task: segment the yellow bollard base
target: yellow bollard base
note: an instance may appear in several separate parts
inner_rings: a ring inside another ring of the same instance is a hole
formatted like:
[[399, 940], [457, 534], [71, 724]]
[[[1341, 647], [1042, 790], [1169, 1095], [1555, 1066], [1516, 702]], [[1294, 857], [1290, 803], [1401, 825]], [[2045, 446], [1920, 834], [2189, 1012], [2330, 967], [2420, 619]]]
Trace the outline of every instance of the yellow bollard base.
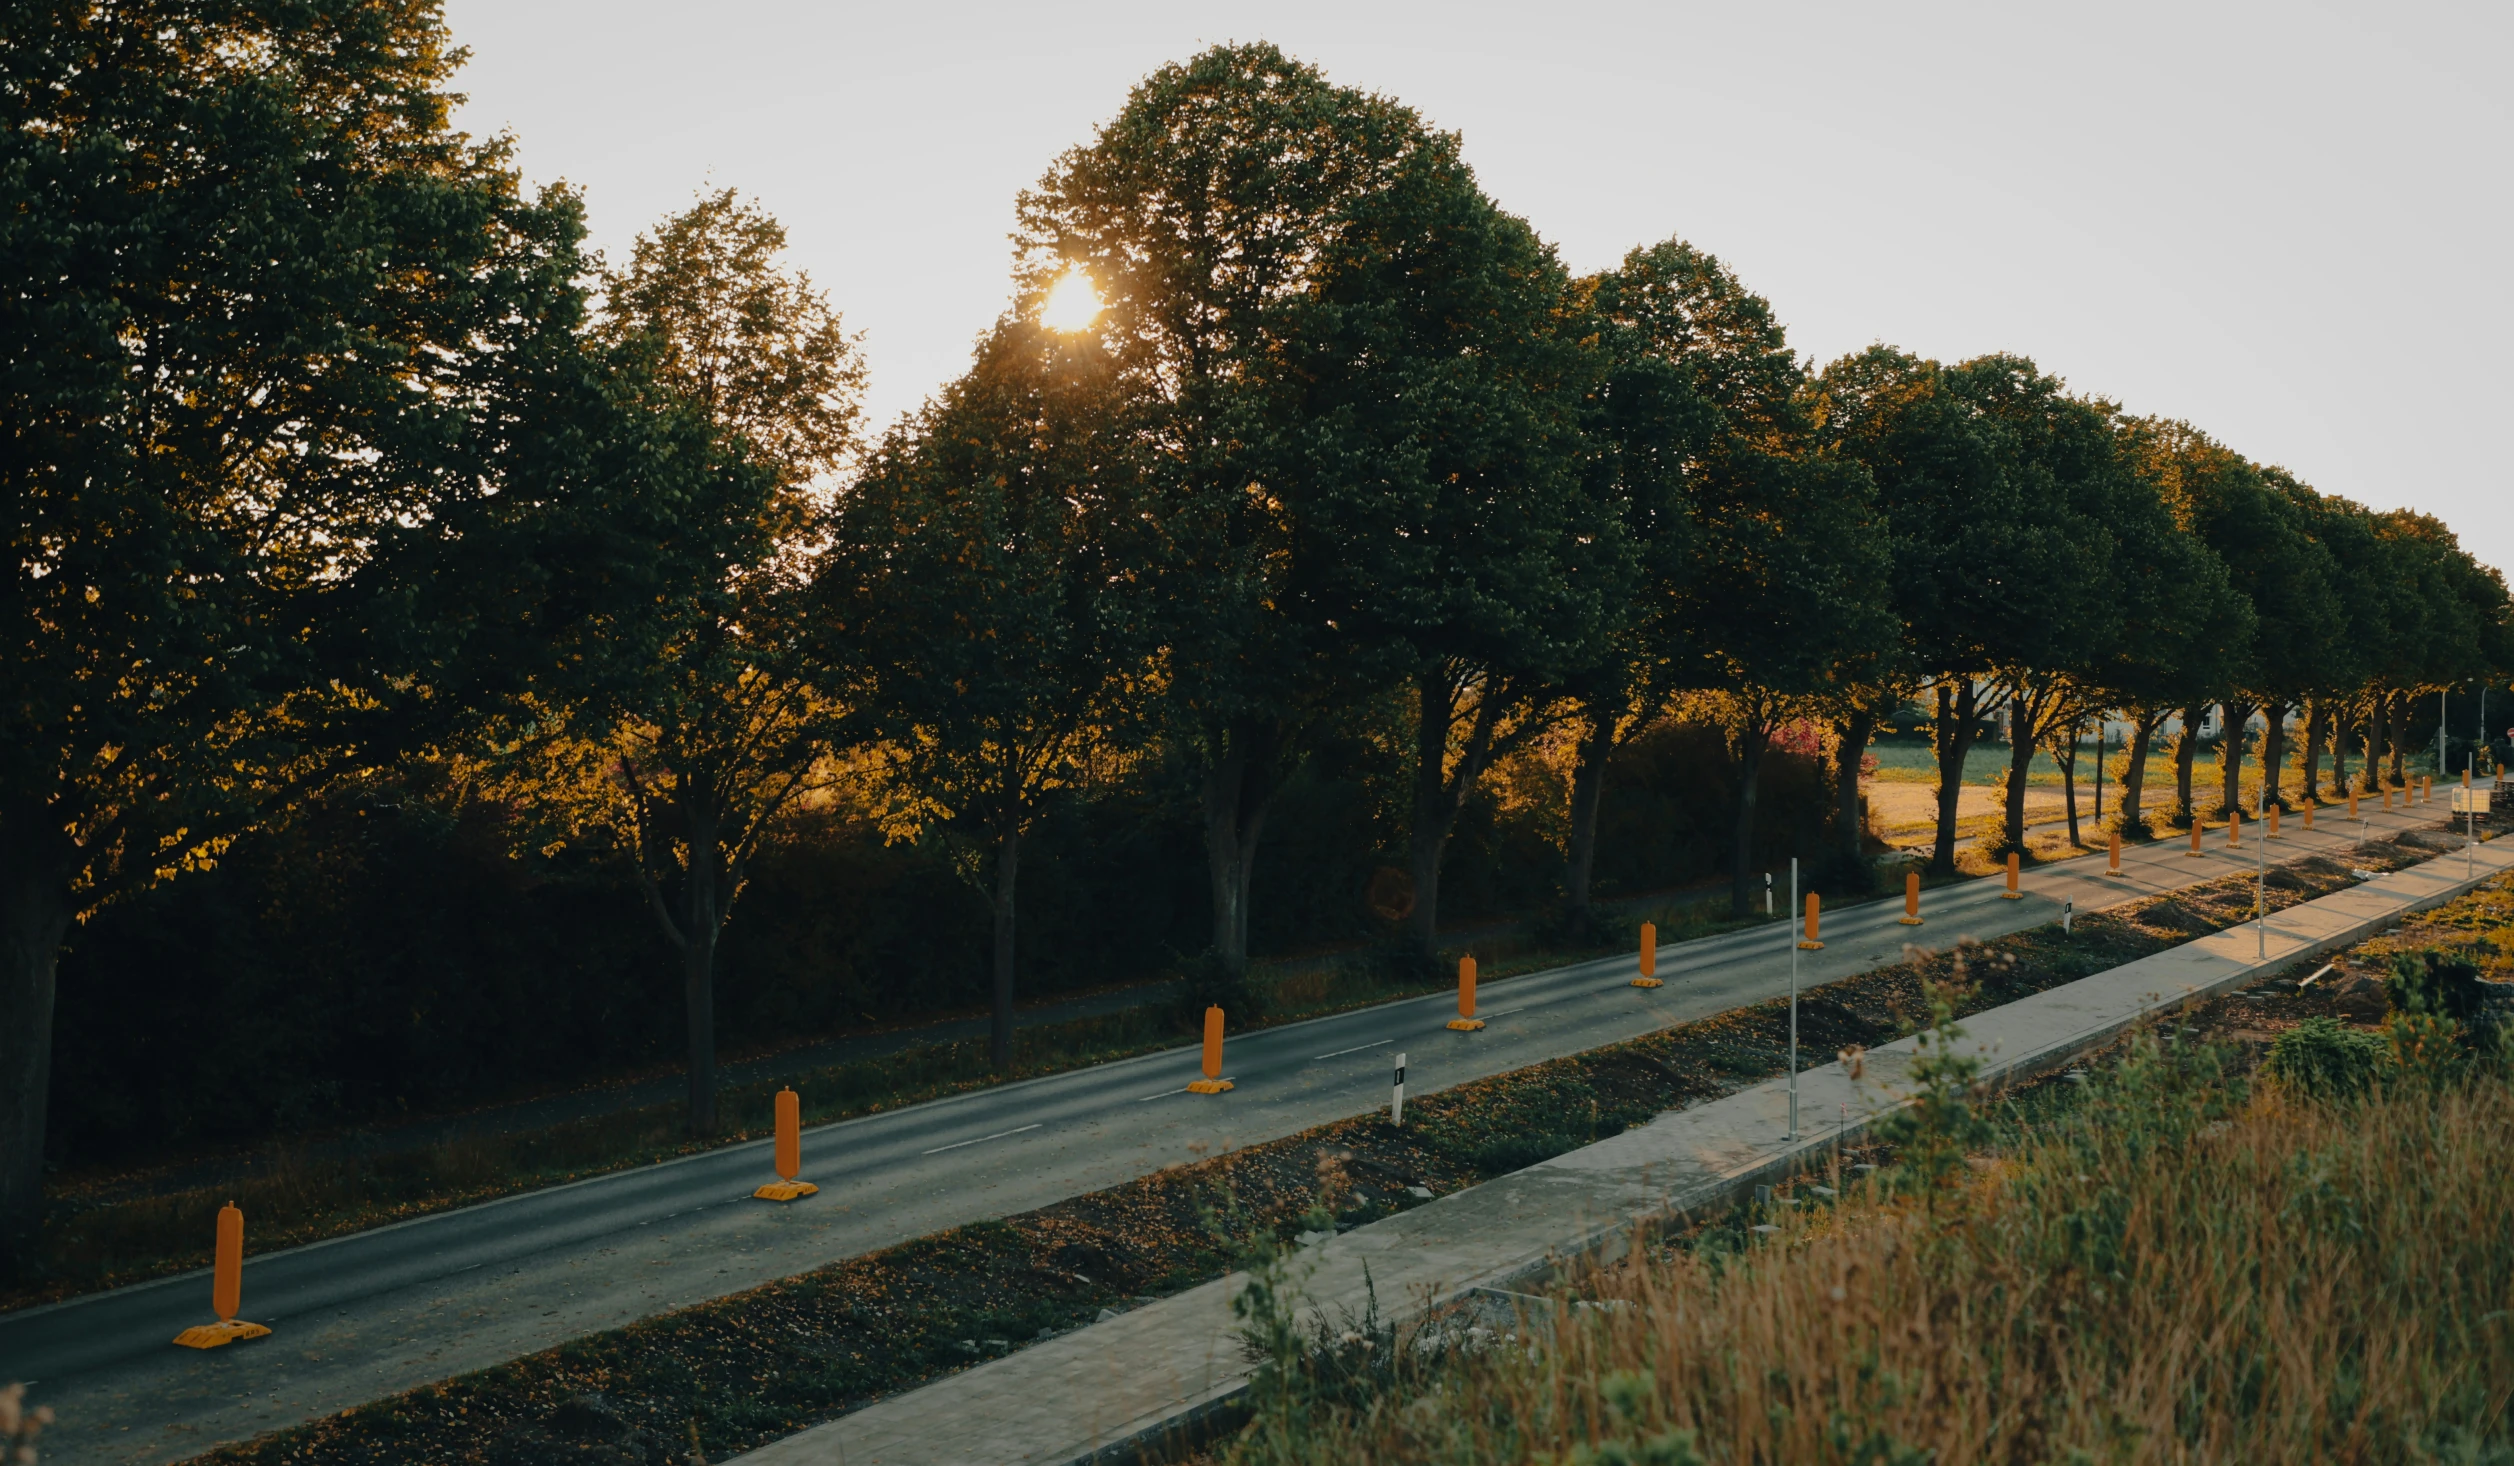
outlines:
[[1484, 1021], [1479, 1019], [1465, 1018], [1459, 1018], [1448, 1021], [1446, 1027], [1451, 1030], [1465, 1032], [1481, 1030], [1485, 1027]]
[[1219, 1094], [1230, 1090], [1234, 1087], [1230, 1081], [1215, 1079], [1200, 1079], [1187, 1086], [1188, 1092], [1200, 1094]]
[[1905, 916], [1898, 919], [1898, 924], [1908, 926], [1919, 926], [1924, 924], [1924, 919], [1917, 916]]
[[1824, 946], [1823, 942], [1811, 940], [1801, 940], [1796, 944], [1798, 950], [1811, 951], [1822, 950]]
[[1655, 989], [1663, 986], [1663, 980], [1652, 977], [1637, 977], [1632, 979], [1630, 985], [1637, 988], [1646, 988]]
[[761, 1186], [754, 1191], [753, 1198], [776, 1202], [791, 1202], [805, 1196], [816, 1194], [818, 1189], [815, 1184], [799, 1181], [780, 1181]]
[[2020, 900], [2024, 898], [2025, 893], [2018, 891], [2004, 891], [2000, 893], [2002, 899], [2013, 900]]
[[220, 1323], [194, 1326], [183, 1331], [173, 1341], [177, 1346], [198, 1349], [211, 1349], [232, 1343], [270, 1336], [272, 1330], [267, 1326], [240, 1320], [227, 1320]]

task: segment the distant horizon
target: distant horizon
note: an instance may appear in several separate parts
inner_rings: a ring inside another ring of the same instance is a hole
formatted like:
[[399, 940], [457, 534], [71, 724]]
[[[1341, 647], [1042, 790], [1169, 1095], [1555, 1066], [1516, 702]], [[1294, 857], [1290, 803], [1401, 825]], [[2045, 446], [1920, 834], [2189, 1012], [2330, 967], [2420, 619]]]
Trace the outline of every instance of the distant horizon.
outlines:
[[1717, 255], [1771, 302], [1798, 352], [1822, 364], [1878, 341], [1945, 360], [2011, 351], [2128, 413], [2185, 419], [2236, 451], [2378, 510], [2407, 507], [2441, 518], [2483, 562], [2514, 567], [2514, 517], [2492, 428], [2514, 379], [2498, 345], [2514, 326], [2514, 295], [2493, 259], [2509, 218], [2505, 166], [2514, 120], [2484, 70], [2514, 29], [2501, 11], [2386, 10], [2382, 25], [2335, 9], [2145, 8], [2088, 28], [2070, 18], [1935, 6], [1891, 17], [1845, 6], [1759, 13], [1589, 5], [1534, 18], [1500, 7], [964, 6], [949, 11], [760, 3], [694, 27], [680, 6], [450, 0], [447, 20], [473, 58], [458, 75], [459, 123], [480, 137], [511, 130], [525, 177], [583, 189], [595, 246], [620, 259], [635, 235], [706, 188], [735, 186], [788, 226], [791, 254], [865, 341], [875, 433], [962, 371], [971, 345], [1008, 303], [1014, 197], [1115, 113], [1141, 76], [1219, 41], [1269, 39], [1342, 84], [1395, 97], [1461, 137], [1485, 188], [1587, 273], [1673, 234]]

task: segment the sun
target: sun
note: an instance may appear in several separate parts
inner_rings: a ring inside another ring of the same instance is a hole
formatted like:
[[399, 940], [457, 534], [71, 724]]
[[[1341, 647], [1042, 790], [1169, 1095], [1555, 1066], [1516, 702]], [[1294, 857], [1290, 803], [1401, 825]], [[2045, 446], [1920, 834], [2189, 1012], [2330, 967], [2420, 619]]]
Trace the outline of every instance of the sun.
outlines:
[[1104, 306], [1090, 277], [1079, 266], [1068, 270], [1049, 291], [1041, 310], [1041, 323], [1051, 329], [1066, 332], [1077, 332], [1090, 329]]

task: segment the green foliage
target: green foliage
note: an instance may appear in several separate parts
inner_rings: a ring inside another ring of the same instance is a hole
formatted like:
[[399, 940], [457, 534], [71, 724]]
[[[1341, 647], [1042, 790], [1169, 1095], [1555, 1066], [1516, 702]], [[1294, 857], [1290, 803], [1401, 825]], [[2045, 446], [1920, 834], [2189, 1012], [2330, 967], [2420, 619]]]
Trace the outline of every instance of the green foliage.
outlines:
[[1644, 1436], [1651, 1422], [1658, 1392], [1654, 1380], [1638, 1371], [1621, 1371], [1606, 1375], [1598, 1382], [1597, 1395], [1606, 1408], [1605, 1439], [1579, 1445], [1560, 1458], [1562, 1466], [1708, 1466], [1710, 1458], [1700, 1450], [1698, 1433], [1693, 1429], [1675, 1428]]
[[1924, 981], [1923, 994], [1930, 1011], [1930, 1027], [1918, 1037], [1915, 1057], [1910, 1067], [1911, 1103], [1880, 1121], [1875, 1133], [1896, 1152], [1896, 1179], [1928, 1196], [1934, 1206], [1939, 1194], [1963, 1173], [1966, 1156], [1993, 1132], [1979, 1109], [1981, 1056], [1963, 1046], [1965, 1032], [1953, 1017], [1970, 991], [1967, 954], [1960, 950], [1947, 980]]
[[476, 142], [450, 126], [455, 51], [433, 6], [329, 1], [274, 7], [147, 0], [134, 4], [13, 7], [3, 54], [10, 121], [0, 141], [0, 413], [14, 428], [0, 483], [11, 510], [0, 794], [8, 967], [0, 990], [0, 1250], [26, 1237], [36, 1215], [55, 954], [70, 922], [217, 855], [231, 837], [341, 775], [459, 733], [471, 715], [537, 684], [554, 693], [644, 642], [662, 543], [711, 537], [703, 513], [726, 472], [685, 414], [646, 411], [636, 365], [586, 349], [581, 210], [563, 188], [526, 198], [503, 141]]
[[1175, 1021], [1188, 1031], [1201, 1033], [1206, 1008], [1217, 1005], [1224, 1010], [1227, 1026], [1234, 1029], [1250, 1027], [1265, 1015], [1267, 995], [1251, 981], [1245, 969], [1235, 971], [1218, 954], [1208, 951], [1188, 960], [1181, 966]]
[[2384, 985], [2395, 1014], [2432, 1017], [2451, 1021], [2473, 1046], [2483, 1051], [2494, 1049], [2502, 1041], [2503, 1012], [2495, 996], [2506, 989], [2486, 982], [2477, 966], [2462, 957], [2436, 947], [2395, 954]]
[[2352, 1099], [2371, 1092], [2380, 1080], [2389, 1051], [2383, 1038], [2326, 1017], [2311, 1017], [2280, 1035], [2272, 1044], [2265, 1066], [2271, 1076], [2300, 1093], [2319, 1098]]

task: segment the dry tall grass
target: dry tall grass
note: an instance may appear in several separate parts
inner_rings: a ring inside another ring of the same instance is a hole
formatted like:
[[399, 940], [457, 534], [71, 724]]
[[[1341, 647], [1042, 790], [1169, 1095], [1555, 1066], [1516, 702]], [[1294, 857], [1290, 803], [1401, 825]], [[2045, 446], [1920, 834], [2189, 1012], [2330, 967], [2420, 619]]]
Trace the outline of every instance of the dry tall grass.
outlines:
[[1929, 1194], [1849, 1187], [1844, 1201], [1752, 1246], [1673, 1248], [1591, 1276], [1576, 1292], [1632, 1306], [1573, 1313], [1516, 1341], [1403, 1368], [1370, 1389], [1280, 1391], [1225, 1457], [1234, 1462], [1877, 1463], [2514, 1461], [2514, 1162], [2514, 1094], [2501, 1071], [2458, 1085], [2401, 1084], [2365, 1102], [2326, 1107], [2265, 1089], [2249, 1099], [2152, 1043], [1953, 1187]]

